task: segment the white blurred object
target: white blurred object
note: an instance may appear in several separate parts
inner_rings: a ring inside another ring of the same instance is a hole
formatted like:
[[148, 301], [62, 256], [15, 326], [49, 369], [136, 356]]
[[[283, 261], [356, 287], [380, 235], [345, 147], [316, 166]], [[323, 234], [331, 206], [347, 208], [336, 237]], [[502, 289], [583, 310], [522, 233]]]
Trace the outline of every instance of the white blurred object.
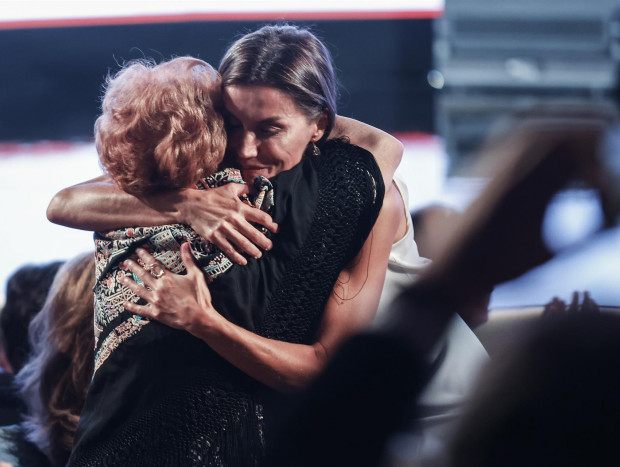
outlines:
[[543, 238], [547, 246], [551, 251], [558, 252], [588, 238], [602, 228], [604, 221], [603, 211], [600, 205], [596, 190], [583, 190], [569, 190], [559, 193], [553, 200], [547, 210], [543, 224]]
[[179, 0], [171, 2], [132, 1], [110, 0], [103, 2], [94, 2], [79, 0], [68, 1], [18, 0], [4, 0], [0, 4], [0, 21], [20, 21], [58, 19], [137, 16], [203, 13], [209, 14], [228, 13], [298, 12], [350, 12], [375, 11], [379, 12], [390, 11], [442, 11], [444, 6], [444, 0], [385, 0], [377, 4], [363, 4], [354, 0], [315, 0], [311, 2], [291, 4], [290, 0], [271, 0], [264, 2], [257, 2], [253, 0], [228, 0], [224, 2], [197, 2], [193, 0]]
[[2, 257], [0, 264], [0, 302], [4, 303], [5, 286], [7, 278], [17, 269], [28, 262], [35, 264], [68, 259], [79, 253], [93, 249], [92, 232], [71, 229], [50, 223], [46, 217], [46, 209], [53, 195], [63, 188], [101, 175], [101, 169], [98, 164], [98, 158], [93, 144], [44, 144], [16, 145], [13, 150], [3, 148], [0, 152], [0, 196], [2, 204], [3, 227], [0, 231], [0, 242], [3, 246]]

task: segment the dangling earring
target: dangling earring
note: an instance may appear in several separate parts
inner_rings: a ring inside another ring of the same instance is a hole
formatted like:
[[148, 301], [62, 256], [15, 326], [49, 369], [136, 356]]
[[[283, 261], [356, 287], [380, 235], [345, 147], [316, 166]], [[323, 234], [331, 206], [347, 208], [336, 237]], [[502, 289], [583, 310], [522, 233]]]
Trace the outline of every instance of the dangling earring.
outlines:
[[314, 156], [318, 156], [321, 154], [320, 150], [313, 141], [312, 143], [311, 141], [312, 147], [312, 155]]

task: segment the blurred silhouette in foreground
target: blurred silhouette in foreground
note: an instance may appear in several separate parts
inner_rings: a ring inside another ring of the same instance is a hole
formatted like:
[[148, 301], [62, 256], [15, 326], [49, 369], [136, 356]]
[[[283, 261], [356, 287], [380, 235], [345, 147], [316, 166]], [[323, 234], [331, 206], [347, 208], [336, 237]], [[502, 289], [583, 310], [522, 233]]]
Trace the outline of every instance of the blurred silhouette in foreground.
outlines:
[[[599, 109], [561, 109], [556, 112], [547, 111], [528, 118], [485, 150], [502, 164], [481, 195], [460, 219], [446, 249], [424, 272], [418, 281], [393, 302], [389, 318], [382, 326], [358, 335], [347, 342], [333, 358], [325, 371], [304, 394], [290, 414], [290, 422], [282, 430], [266, 465], [377, 466], [389, 436], [403, 424], [403, 409], [420, 394], [433, 370], [427, 359], [449, 321], [454, 310], [462, 309], [500, 283], [516, 277], [550, 259], [552, 255], [541, 237], [541, 226], [547, 205], [555, 194], [570, 183], [582, 183], [599, 189], [608, 219], [614, 219], [612, 192], [608, 190], [598, 157], [600, 143], [612, 121], [612, 116]], [[594, 396], [597, 387], [607, 384], [605, 377], [614, 367], [609, 365], [608, 371], [589, 379]], [[532, 442], [533, 451], [523, 455], [535, 463], [539, 455]], [[509, 457], [501, 457], [494, 462], [504, 465], [511, 462]], [[584, 344], [575, 343], [575, 354], [580, 351]], [[582, 401], [585, 411], [593, 401]], [[454, 464], [465, 463], [465, 459], [456, 458]], [[562, 425], [553, 421], [552, 426], [562, 430]], [[563, 433], [554, 433], [555, 439], [560, 439]], [[583, 418], [594, 416], [583, 411]], [[550, 464], [558, 459], [546, 459]]]
[[616, 444], [620, 431], [620, 397], [620, 375], [616, 370], [620, 364], [620, 316], [609, 313], [561, 313], [551, 319], [537, 320], [517, 344], [510, 346], [502, 356], [493, 360], [481, 379], [475, 399], [464, 417], [452, 450], [453, 466], [526, 465], [564, 466], [569, 465], [617, 465], [619, 457]]
[[543, 317], [553, 316], [557, 316], [558, 314], [583, 312], [588, 313], [595, 313], [600, 311], [597, 303], [590, 296], [589, 292], [585, 291], [583, 294], [583, 299], [580, 305], [579, 300], [579, 292], [575, 291], [572, 295], [571, 303], [568, 305], [562, 300], [555, 296], [550, 302], [546, 304], [542, 314]]
[[[408, 422], [388, 440], [382, 466], [387, 467], [402, 467], [439, 464], [444, 459], [448, 444], [463, 410], [467, 406], [475, 388], [478, 372], [488, 363], [489, 357], [485, 348], [470, 328], [487, 321], [489, 293], [468, 305], [467, 310], [457, 310], [426, 360], [433, 369], [427, 385], [411, 407], [403, 409], [412, 411]], [[431, 260], [438, 258], [445, 247], [445, 240], [453, 232], [461, 213], [445, 205], [434, 204], [417, 210], [411, 216], [411, 234], [408, 242], [415, 255], [398, 255], [405, 249], [404, 238], [394, 245], [391, 253], [382, 296], [376, 322], [381, 326], [381, 320], [390, 318], [384, 315], [389, 312], [390, 304], [397, 295], [396, 290], [401, 292], [414, 283]], [[418, 250], [423, 252], [424, 259], [418, 256]], [[411, 259], [402, 262], [402, 257]]]
[[[448, 240], [453, 234], [463, 213], [447, 205], [433, 204], [411, 212], [415, 238], [421, 256], [433, 260], [441, 256], [449, 244]], [[472, 330], [488, 321], [488, 309], [491, 293], [490, 289], [487, 294], [483, 294], [462, 307], [457, 312], [462, 318]]]

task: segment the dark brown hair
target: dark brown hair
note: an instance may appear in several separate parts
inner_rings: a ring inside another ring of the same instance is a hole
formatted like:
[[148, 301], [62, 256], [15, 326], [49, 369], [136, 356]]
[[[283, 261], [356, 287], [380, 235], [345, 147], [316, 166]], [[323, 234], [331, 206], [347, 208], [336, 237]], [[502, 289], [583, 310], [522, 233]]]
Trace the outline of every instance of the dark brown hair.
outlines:
[[337, 84], [330, 53], [324, 44], [309, 30], [290, 25], [267, 25], [242, 37], [232, 44], [221, 61], [219, 69], [222, 79], [222, 88], [234, 85], [261, 85], [273, 87], [289, 95], [304, 114], [311, 120], [316, 120], [324, 111], [328, 116], [328, 124], [322, 140], [326, 139], [333, 126], [336, 114]]

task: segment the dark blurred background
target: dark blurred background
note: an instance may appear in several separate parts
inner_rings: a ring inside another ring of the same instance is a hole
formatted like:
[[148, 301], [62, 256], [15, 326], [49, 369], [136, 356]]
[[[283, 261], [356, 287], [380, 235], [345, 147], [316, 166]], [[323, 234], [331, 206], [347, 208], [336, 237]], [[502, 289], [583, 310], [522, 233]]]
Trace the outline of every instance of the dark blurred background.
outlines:
[[[91, 26], [35, 29], [0, 30], [0, 141], [73, 140], [92, 137], [94, 120], [97, 114], [102, 81], [109, 70], [115, 71], [124, 60], [147, 57], [161, 60], [180, 55], [194, 55], [217, 67], [226, 49], [237, 36], [261, 26], [265, 21], [207, 21], [175, 23]], [[393, 132], [434, 132], [434, 122], [432, 89], [426, 80], [431, 66], [433, 24], [431, 19], [405, 20], [362, 20], [294, 21], [297, 25], [308, 26], [325, 41], [333, 54], [342, 86], [339, 112]]]
[[[331, 49], [342, 87], [339, 112], [379, 127], [396, 135], [406, 146], [399, 172], [409, 187], [411, 209], [438, 202], [463, 210], [487, 181], [466, 170], [476, 157], [476, 149], [492, 128], [515, 113], [543, 105], [568, 105], [593, 103], [616, 108], [620, 54], [620, 22], [616, 0], [446, 0], [444, 9], [440, 0], [410, 0], [400, 13], [359, 14], [363, 4], [347, 13], [327, 14], [315, 6], [315, 13], [299, 15], [230, 13], [227, 17], [206, 14], [172, 17], [108, 17], [103, 20], [32, 22], [12, 26], [3, 15], [8, 3], [35, 14], [42, 2], [4, 0], [0, 5], [0, 185], [4, 222], [0, 242], [6, 246], [0, 259], [0, 285], [11, 271], [26, 262], [65, 259], [92, 246], [91, 234], [52, 225], [45, 218], [45, 207], [57, 190], [100, 174], [92, 136], [103, 80], [109, 71], [115, 72], [125, 60], [148, 57], [159, 60], [181, 55], [195, 55], [216, 66], [230, 43], [239, 35], [283, 17], [293, 23], [310, 27]], [[577, 248], [495, 292], [491, 304], [498, 307], [547, 303], [555, 293], [566, 298], [572, 290], [590, 290], [601, 304], [620, 304], [620, 262], [608, 252], [620, 244], [620, 229], [615, 229], [587, 248]], [[600, 226], [602, 215], [596, 193], [572, 190], [562, 194], [552, 203], [545, 228], [547, 235], [565, 245], [578, 242]], [[84, 6], [81, 2], [57, 1], [58, 17], [72, 16], [71, 5]], [[179, 9], [192, 2], [177, 0]], [[432, 4], [435, 8], [425, 12], [419, 8]]]
[[[444, 11], [408, 19], [395, 19], [398, 15], [376, 20], [367, 15], [362, 19], [333, 19], [293, 20], [297, 25], [310, 26], [332, 51], [342, 86], [340, 113], [362, 120], [393, 133], [416, 133], [439, 134], [443, 139], [454, 169], [458, 168], [479, 145], [493, 123], [515, 111], [546, 103], [577, 103], [597, 101], [605, 105], [614, 105], [617, 85], [617, 64], [620, 58], [620, 30], [615, 0], [519, 0], [447, 0]], [[114, 71], [126, 59], [150, 57], [160, 60], [176, 55], [195, 55], [217, 66], [224, 52], [235, 37], [268, 22], [261, 17], [261, 21], [211, 20], [175, 22], [120, 23], [88, 26], [0, 29], [0, 141], [81, 140], [92, 137], [92, 125], [97, 114], [102, 81], [109, 70]]]

